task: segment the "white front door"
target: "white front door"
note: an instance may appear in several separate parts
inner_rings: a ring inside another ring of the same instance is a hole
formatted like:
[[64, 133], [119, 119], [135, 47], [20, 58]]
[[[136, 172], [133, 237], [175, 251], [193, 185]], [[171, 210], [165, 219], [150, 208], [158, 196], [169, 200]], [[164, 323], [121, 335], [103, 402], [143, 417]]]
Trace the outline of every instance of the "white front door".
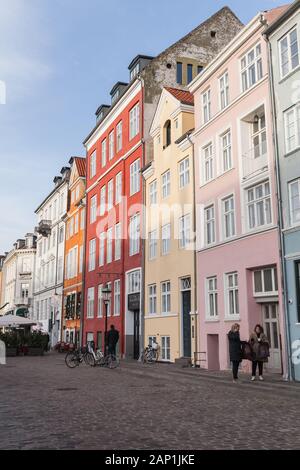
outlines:
[[263, 320], [265, 333], [269, 341], [270, 349], [270, 355], [268, 363], [267, 368], [275, 371], [281, 372], [281, 360], [280, 343], [279, 334], [278, 311], [278, 303], [271, 303], [269, 304], [265, 304], [262, 306], [263, 310]]

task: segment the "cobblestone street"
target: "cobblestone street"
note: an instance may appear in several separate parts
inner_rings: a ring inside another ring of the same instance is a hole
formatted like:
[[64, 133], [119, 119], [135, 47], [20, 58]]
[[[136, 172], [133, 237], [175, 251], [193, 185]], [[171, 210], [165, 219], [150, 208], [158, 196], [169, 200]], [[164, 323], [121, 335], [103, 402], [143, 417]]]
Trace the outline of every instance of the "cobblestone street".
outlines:
[[300, 449], [300, 424], [299, 420], [300, 388], [297, 384], [278, 382], [250, 383], [248, 375], [243, 377], [240, 384], [233, 384], [229, 375], [225, 374], [218, 376], [191, 369], [181, 369], [171, 365], [159, 364], [144, 366], [139, 363], [123, 362], [118, 370], [96, 369], [83, 365], [72, 371], [64, 365], [64, 355], [52, 354], [44, 357], [32, 358], [9, 358], [7, 366], [0, 366], [1, 379], [0, 428], [1, 449], [167, 449]]

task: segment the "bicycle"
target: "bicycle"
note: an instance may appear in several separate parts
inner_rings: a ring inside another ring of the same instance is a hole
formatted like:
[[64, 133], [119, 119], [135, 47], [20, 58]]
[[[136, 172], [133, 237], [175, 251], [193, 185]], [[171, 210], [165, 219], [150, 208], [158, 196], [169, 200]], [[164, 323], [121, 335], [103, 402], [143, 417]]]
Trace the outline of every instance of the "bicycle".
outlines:
[[150, 364], [154, 363], [158, 361], [159, 353], [159, 352], [158, 348], [154, 349], [151, 345], [147, 345], [149, 346], [145, 348], [142, 357], [142, 362], [145, 363]]
[[89, 365], [92, 367], [100, 366], [101, 367], [106, 367], [112, 369], [113, 369], [117, 368], [120, 364], [120, 362], [118, 358], [113, 354], [109, 353], [105, 355], [104, 354], [101, 350], [94, 351], [92, 344], [88, 344], [88, 349], [89, 353], [92, 357], [91, 361]]
[[79, 349], [77, 349], [73, 351], [69, 351], [66, 355], [65, 360], [65, 364], [70, 368], [74, 368], [79, 366], [83, 362], [87, 365], [91, 366], [93, 363], [93, 357], [91, 353], [87, 350]]

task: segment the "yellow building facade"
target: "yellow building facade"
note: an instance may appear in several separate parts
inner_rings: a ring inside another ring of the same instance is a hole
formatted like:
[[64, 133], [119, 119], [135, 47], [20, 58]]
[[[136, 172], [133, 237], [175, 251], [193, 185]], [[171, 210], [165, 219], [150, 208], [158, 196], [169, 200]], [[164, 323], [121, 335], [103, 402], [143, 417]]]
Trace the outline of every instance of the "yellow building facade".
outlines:
[[195, 267], [194, 232], [195, 222], [194, 199], [194, 165], [193, 146], [189, 136], [194, 128], [194, 115], [193, 96], [188, 92], [172, 88], [163, 88], [151, 128], [151, 133], [153, 153], [151, 162], [144, 168], [146, 213], [145, 220], [145, 233], [146, 237], [145, 250], [145, 315], [144, 319], [145, 337], [145, 345], [150, 344], [155, 336], [160, 348], [159, 361], [173, 362], [180, 358], [194, 359], [194, 354], [197, 349], [197, 321], [195, 291]]

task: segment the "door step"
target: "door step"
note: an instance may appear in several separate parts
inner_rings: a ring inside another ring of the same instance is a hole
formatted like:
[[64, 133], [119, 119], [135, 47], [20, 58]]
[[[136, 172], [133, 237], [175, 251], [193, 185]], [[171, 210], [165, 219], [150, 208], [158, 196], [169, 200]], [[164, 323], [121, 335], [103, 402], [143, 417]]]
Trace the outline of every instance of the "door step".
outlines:
[[185, 368], [192, 367], [192, 362], [191, 358], [186, 357], [183, 357], [175, 359], [175, 365], [179, 366], [180, 367]]

